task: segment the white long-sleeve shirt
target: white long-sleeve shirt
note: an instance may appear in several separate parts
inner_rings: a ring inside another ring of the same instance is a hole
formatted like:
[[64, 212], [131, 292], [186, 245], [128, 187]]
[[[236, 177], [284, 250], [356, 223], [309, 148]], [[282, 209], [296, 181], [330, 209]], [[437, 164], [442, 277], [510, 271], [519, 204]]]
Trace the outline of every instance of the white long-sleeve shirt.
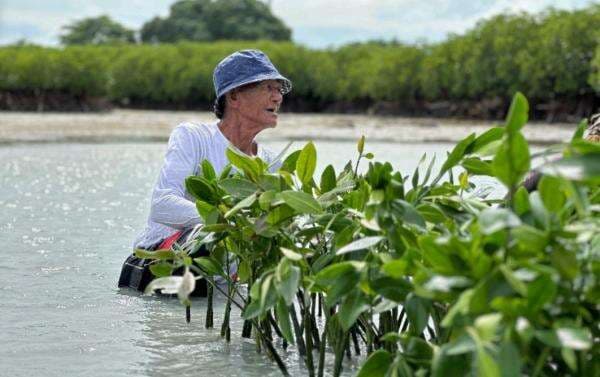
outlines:
[[[178, 230], [195, 226], [203, 221], [197, 211], [194, 200], [185, 189], [185, 180], [188, 176], [198, 174], [200, 163], [206, 159], [211, 163], [218, 175], [228, 163], [225, 152], [230, 143], [221, 132], [216, 122], [205, 124], [186, 122], [177, 126], [171, 133], [163, 165], [152, 195], [150, 212], [146, 228], [134, 241], [134, 248], [147, 248], [165, 239]], [[257, 154], [260, 158], [269, 163], [274, 159], [271, 153], [259, 145]]]

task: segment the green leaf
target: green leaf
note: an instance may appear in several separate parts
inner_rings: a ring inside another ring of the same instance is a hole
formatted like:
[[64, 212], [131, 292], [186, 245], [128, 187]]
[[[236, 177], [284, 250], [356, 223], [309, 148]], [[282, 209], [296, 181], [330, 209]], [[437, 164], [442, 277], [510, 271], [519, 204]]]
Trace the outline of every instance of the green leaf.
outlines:
[[417, 189], [418, 185], [419, 187], [420, 169], [421, 165], [423, 164], [426, 159], [426, 153], [424, 153], [418, 163], [413, 173], [411, 181], [412, 187], [413, 189]]
[[385, 263], [382, 267], [384, 273], [393, 278], [398, 279], [406, 277], [407, 273], [408, 263], [405, 259], [396, 259]]
[[320, 190], [321, 194], [328, 192], [336, 187], [336, 178], [335, 171], [332, 165], [328, 165], [324, 170], [321, 176], [320, 185]]
[[477, 137], [467, 151], [467, 152], [471, 153], [475, 153], [479, 152], [491, 143], [500, 140], [504, 134], [504, 128], [500, 127], [492, 127]]
[[242, 315], [244, 319], [249, 320], [257, 317], [261, 314], [261, 310], [260, 303], [258, 300], [254, 300], [245, 306]]
[[501, 377], [522, 377], [521, 367], [522, 368], [521, 356], [517, 347], [511, 342], [505, 340], [501, 345], [499, 350], [498, 361], [501, 366]]
[[454, 356], [474, 352], [476, 349], [476, 345], [472, 338], [465, 333], [464, 333], [456, 339], [444, 345], [446, 355]]
[[394, 215], [398, 217], [403, 221], [409, 224], [415, 225], [421, 228], [427, 227], [425, 221], [420, 214], [411, 203], [408, 202], [401, 199], [394, 199], [392, 202], [392, 207], [394, 211]]
[[588, 329], [580, 328], [568, 328], [564, 327], [553, 330], [544, 330], [536, 331], [535, 336], [544, 343], [552, 347], [558, 348], [563, 347], [575, 350], [586, 350], [591, 348], [592, 344], [592, 338]]
[[347, 331], [353, 326], [360, 314], [369, 309], [369, 303], [367, 299], [363, 293], [358, 289], [354, 289], [344, 300], [340, 306], [339, 312], [339, 319], [343, 329]]
[[326, 304], [330, 307], [339, 301], [340, 298], [354, 290], [359, 282], [360, 278], [360, 270], [364, 267], [364, 263], [360, 262], [341, 262], [328, 266], [315, 275], [315, 282], [320, 286], [326, 289], [327, 296], [326, 299]]
[[505, 265], [501, 265], [500, 268], [501, 273], [509, 284], [515, 291], [523, 296], [527, 296], [527, 287], [525, 283], [518, 279], [512, 271]]
[[219, 199], [217, 196], [214, 188], [208, 180], [202, 177], [195, 176], [191, 176], [185, 179], [185, 183], [186, 191], [196, 199], [201, 200], [210, 204], [215, 204]]
[[418, 238], [419, 247], [422, 252], [422, 255], [426, 262], [437, 272], [450, 275], [454, 274], [456, 271], [449, 254], [443, 247], [436, 242], [437, 237], [433, 235], [425, 235]]
[[280, 247], [280, 249], [283, 255], [287, 258], [293, 261], [298, 261], [302, 260], [303, 256], [301, 254], [294, 251], [290, 249], [284, 247]]
[[385, 238], [381, 236], [373, 236], [371, 237], [365, 237], [361, 239], [356, 240], [348, 244], [336, 251], [336, 255], [342, 255], [354, 251], [368, 249], [374, 246], [380, 242]]
[[529, 196], [529, 200], [531, 208], [531, 211], [534, 217], [545, 229], [549, 228], [550, 221], [550, 217], [548, 212], [542, 201], [541, 197], [538, 191], [533, 191]]
[[503, 229], [516, 227], [521, 225], [521, 220], [511, 210], [504, 208], [489, 208], [482, 211], [479, 215], [479, 219], [481, 230], [483, 234], [491, 234]]
[[391, 354], [387, 351], [383, 350], [377, 350], [371, 354], [367, 360], [362, 366], [360, 370], [357, 375], [357, 377], [380, 377], [385, 376], [391, 364], [393, 359]]
[[282, 183], [282, 179], [280, 175], [276, 174], [269, 173], [267, 174], [263, 174], [258, 178], [257, 183], [264, 191], [272, 190], [278, 192], [282, 190], [284, 185]]
[[282, 334], [287, 341], [291, 344], [295, 344], [290, 318], [289, 311], [288, 307], [285, 301], [281, 299], [279, 299], [276, 306], [277, 322]]
[[547, 245], [549, 240], [547, 233], [543, 232], [532, 226], [523, 224], [519, 226], [512, 229], [512, 235], [515, 239], [519, 245], [522, 250], [528, 253], [542, 253]]
[[478, 346], [476, 367], [477, 373], [472, 374], [475, 375], [489, 377], [500, 377], [501, 374], [499, 366], [491, 355], [481, 346], [479, 348]]
[[238, 150], [231, 145], [227, 148], [226, 155], [231, 164], [243, 172], [251, 181], [256, 181], [261, 172], [260, 164], [251, 157]]
[[472, 158], [467, 158], [463, 159], [461, 165], [470, 173], [474, 175], [484, 175], [489, 176], [493, 175], [491, 163], [486, 161], [484, 161], [479, 158], [475, 157], [470, 157]]
[[553, 300], [556, 294], [557, 289], [556, 285], [548, 275], [542, 275], [535, 280], [527, 285], [528, 293], [527, 292], [528, 300], [528, 308], [532, 313], [539, 310], [543, 308], [543, 306]]
[[464, 139], [459, 142], [450, 153], [448, 157], [440, 170], [440, 175], [441, 175], [456, 165], [463, 157], [468, 147], [472, 144], [475, 139], [475, 135], [476, 134], [472, 133]]
[[254, 193], [258, 190], [258, 186], [252, 182], [246, 179], [240, 178], [227, 178], [219, 181], [219, 186], [222, 188], [230, 195], [237, 198], [245, 198]]
[[561, 355], [566, 364], [567, 364], [572, 371], [577, 372], [578, 368], [577, 363], [577, 357], [574, 350], [567, 348], [562, 348], [561, 351]]
[[428, 290], [442, 292], [449, 292], [454, 289], [459, 289], [471, 286], [473, 281], [463, 276], [450, 276], [434, 275], [428, 280], [426, 282], [423, 287]]
[[158, 278], [163, 277], [170, 276], [172, 273], [172, 268], [171, 264], [165, 263], [159, 263], [157, 264], [151, 264], [149, 268], [153, 275]]
[[296, 164], [299, 156], [301, 152], [300, 150], [296, 150], [289, 155], [287, 156], [279, 170], [281, 171], [285, 171], [291, 173], [293, 173], [296, 169]]
[[276, 198], [276, 192], [272, 190], [270, 190], [262, 193], [259, 197], [259, 205], [262, 210], [267, 211], [270, 209], [272, 203]]
[[469, 354], [451, 355], [447, 353], [447, 344], [434, 350], [434, 355], [432, 363], [432, 370], [431, 377], [460, 377], [471, 376], [472, 374], [471, 368], [472, 362]]
[[495, 176], [509, 188], [516, 186], [523, 178], [530, 168], [530, 156], [528, 144], [524, 137], [521, 133], [517, 133], [510, 138], [506, 140], [501, 145], [492, 162], [492, 169]]
[[520, 186], [517, 190], [513, 198], [513, 207], [516, 214], [520, 216], [524, 214], [529, 211], [531, 207], [529, 201], [529, 194], [524, 186]]
[[600, 154], [600, 143], [598, 142], [591, 141], [584, 139], [578, 140], [573, 141], [569, 144], [566, 152], [572, 152], [570, 153], [565, 153], [565, 157], [570, 157], [574, 154], [579, 154], [583, 155], [592, 154]]
[[411, 293], [407, 296], [407, 300], [404, 306], [409, 322], [410, 326], [409, 330], [412, 334], [416, 335], [420, 335], [423, 331], [428, 322], [429, 316], [429, 312], [431, 304], [429, 300], [419, 297]]
[[413, 287], [411, 283], [405, 279], [396, 279], [389, 277], [385, 276], [369, 280], [369, 284], [372, 290], [376, 292], [384, 297], [388, 299], [399, 303], [405, 301], [406, 297], [413, 289]]
[[200, 166], [200, 170], [204, 178], [210, 181], [212, 181], [216, 180], [216, 173], [212, 165], [208, 160], [204, 159], [201, 163]]
[[176, 256], [175, 252], [170, 249], [161, 249], [153, 251], [150, 251], [142, 249], [135, 249], [135, 256], [141, 259], [146, 259], [169, 260], [173, 260]]
[[287, 305], [291, 305], [298, 289], [301, 275], [300, 269], [296, 266], [292, 265], [284, 259], [279, 264], [277, 269], [276, 278], [277, 283], [276, 288], [279, 294], [285, 301]]
[[581, 140], [582, 139], [586, 129], [587, 129], [588, 123], [586, 119], [582, 119], [584, 120], [581, 120], [576, 129], [576, 130], [572, 136], [571, 141]]
[[244, 199], [239, 202], [227, 212], [224, 216], [226, 219], [234, 215], [241, 210], [247, 208], [251, 206], [256, 202], [257, 198], [257, 194], [253, 192], [253, 194]]
[[277, 301], [276, 289], [272, 289], [273, 281], [273, 275], [263, 276], [263, 280], [254, 284], [260, 284], [260, 313], [262, 314], [273, 307]]
[[562, 180], [558, 178], [550, 176], [542, 176], [541, 180], [539, 181], [538, 188], [539, 193], [546, 208], [551, 212], [559, 212], [563, 207], [566, 201], [566, 197], [563, 191], [561, 190]]
[[499, 327], [502, 319], [502, 314], [498, 313], [492, 313], [478, 316], [474, 324], [478, 335], [481, 340], [485, 342], [492, 342], [495, 338], [498, 332]]
[[514, 135], [526, 124], [528, 120], [529, 110], [529, 105], [527, 100], [525, 96], [521, 93], [517, 92], [514, 96], [508, 113], [505, 125], [506, 131], [509, 135]]
[[250, 267], [250, 263], [248, 261], [244, 260], [239, 263], [237, 270], [237, 274], [238, 278], [241, 282], [248, 282], [252, 275], [252, 271]]
[[208, 203], [198, 199], [195, 204], [198, 212], [203, 219], [205, 224], [211, 224], [217, 221], [219, 214], [217, 207]]
[[600, 153], [593, 153], [585, 155], [566, 158], [553, 162], [551, 162], [541, 167], [540, 170], [545, 175], [561, 177], [568, 180], [587, 182], [589, 183], [596, 184], [600, 183]]
[[403, 351], [404, 356], [411, 361], [417, 363], [427, 365], [430, 363], [433, 356], [434, 351], [430, 343], [421, 338], [416, 336], [412, 336], [405, 333], [401, 335], [401, 343]]
[[267, 223], [271, 225], [275, 225], [279, 223], [292, 217], [295, 213], [294, 209], [289, 206], [285, 204], [283, 204], [270, 209], [266, 219]]
[[440, 208], [435, 204], [424, 203], [417, 206], [416, 209], [424, 220], [428, 222], [436, 224], [445, 222], [448, 218]]
[[312, 142], [308, 142], [302, 150], [299, 155], [296, 164], [296, 172], [298, 177], [303, 184], [306, 185], [310, 184], [316, 167], [316, 158], [317, 158], [315, 146]]
[[199, 257], [193, 259], [196, 264], [207, 274], [213, 276], [224, 276], [223, 268], [219, 262], [215, 258], [211, 257]]
[[445, 327], [450, 327], [454, 325], [456, 320], [467, 313], [468, 313], [471, 303], [476, 292], [474, 289], [467, 289], [462, 292], [457, 300], [449, 309], [446, 315], [442, 320], [441, 325]]
[[203, 226], [202, 229], [205, 232], [214, 232], [216, 233], [228, 231], [232, 230], [234, 228], [230, 225], [225, 223], [217, 223], [213, 224], [208, 224]]
[[552, 264], [559, 272], [564, 279], [571, 280], [577, 277], [579, 273], [580, 269], [575, 252], [567, 250], [559, 246], [556, 246], [555, 250], [551, 253], [550, 258]]
[[303, 192], [288, 190], [280, 193], [281, 199], [288, 205], [292, 208], [297, 212], [303, 214], [319, 214], [323, 212], [321, 205], [315, 200], [313, 196]]
[[364, 150], [365, 138], [364, 134], [358, 141], [357, 146], [357, 150], [359, 154], [362, 154]]

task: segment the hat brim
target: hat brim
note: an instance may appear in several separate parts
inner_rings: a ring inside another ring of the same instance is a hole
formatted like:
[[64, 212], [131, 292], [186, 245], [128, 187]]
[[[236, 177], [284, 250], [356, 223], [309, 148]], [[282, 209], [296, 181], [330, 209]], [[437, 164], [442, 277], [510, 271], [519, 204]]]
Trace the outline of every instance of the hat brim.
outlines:
[[283, 76], [279, 74], [266, 74], [262, 75], [256, 76], [251, 79], [233, 83], [225, 87], [221, 92], [217, 94], [217, 99], [221, 97], [226, 94], [232, 90], [240, 87], [246, 85], [262, 81], [271, 80], [276, 80], [281, 82], [282, 86], [282, 94], [288, 94], [292, 89], [292, 84], [290, 80]]

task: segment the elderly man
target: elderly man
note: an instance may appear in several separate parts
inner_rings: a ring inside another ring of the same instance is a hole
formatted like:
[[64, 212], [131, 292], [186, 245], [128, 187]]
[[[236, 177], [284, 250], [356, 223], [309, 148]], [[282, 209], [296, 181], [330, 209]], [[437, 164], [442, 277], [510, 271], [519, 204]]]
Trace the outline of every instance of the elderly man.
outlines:
[[[208, 160], [218, 173], [228, 164], [225, 152], [230, 144], [248, 155], [255, 155], [270, 163], [273, 155], [256, 143], [255, 138], [262, 130], [277, 126], [278, 114], [284, 95], [291, 90], [291, 81], [280, 74], [265, 54], [257, 50], [242, 50], [229, 55], [216, 66], [213, 76], [216, 98], [214, 109], [215, 114], [219, 120], [206, 124], [187, 122], [178, 125], [171, 133], [163, 166], [153, 191], [149, 218], [145, 230], [134, 240], [134, 249], [140, 248], [150, 250], [169, 247], [184, 235], [186, 231], [201, 223], [195, 204], [185, 189], [184, 184], [185, 178], [198, 173], [199, 165], [203, 160]], [[147, 262], [132, 255], [125, 261], [119, 281], [119, 287], [128, 287], [143, 290], [152, 278]]]

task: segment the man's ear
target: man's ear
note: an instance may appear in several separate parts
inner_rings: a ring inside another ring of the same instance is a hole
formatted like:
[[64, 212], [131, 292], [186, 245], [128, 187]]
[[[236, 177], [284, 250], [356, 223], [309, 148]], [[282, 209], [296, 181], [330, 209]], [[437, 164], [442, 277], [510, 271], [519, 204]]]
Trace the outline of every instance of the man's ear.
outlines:
[[237, 108], [239, 100], [239, 93], [237, 90], [233, 89], [233, 90], [227, 93], [226, 94], [226, 100], [227, 102], [229, 107], [233, 108]]

